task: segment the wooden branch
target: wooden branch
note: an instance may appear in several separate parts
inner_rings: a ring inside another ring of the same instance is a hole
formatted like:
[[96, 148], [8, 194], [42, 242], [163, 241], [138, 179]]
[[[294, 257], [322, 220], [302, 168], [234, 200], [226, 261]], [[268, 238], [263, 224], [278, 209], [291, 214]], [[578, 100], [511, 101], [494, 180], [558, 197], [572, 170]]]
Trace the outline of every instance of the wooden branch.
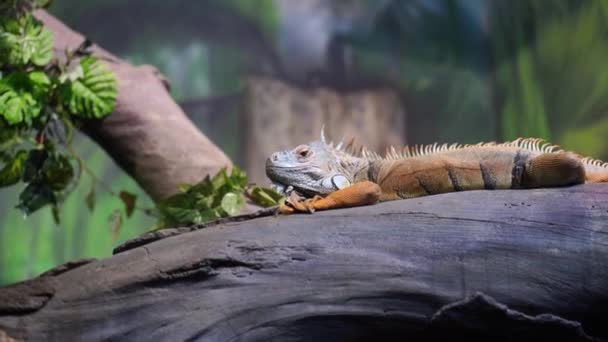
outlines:
[[[206, 137], [196, 128], [167, 92], [168, 83], [156, 69], [150, 66], [133, 66], [119, 59], [97, 46], [93, 46], [94, 54], [107, 64], [115, 74], [118, 80], [118, 97], [115, 112], [103, 120], [90, 122], [85, 125], [84, 131], [103, 147], [118, 164], [135, 179], [144, 190], [156, 201], [177, 192], [178, 186], [183, 183], [196, 183], [209, 174], [214, 174], [223, 167], [231, 167], [231, 161]], [[34, 14], [53, 32], [55, 40], [55, 55], [61, 59], [66, 50], [73, 50], [84, 41], [84, 37], [68, 28], [54, 17], [43, 11], [38, 11]]]
[[180, 234], [176, 230], [159, 240], [140, 241], [112, 257], [84, 264], [77, 263], [33, 280], [0, 289], [0, 337], [31, 340], [146, 340], [257, 341], [392, 340], [473, 337], [496, 341], [530, 340], [535, 338], [582, 341], [608, 338], [607, 312], [608, 302], [608, 184], [553, 189], [461, 192], [384, 203], [373, 206], [289, 216], [273, 216], [238, 222], [225, 222]]

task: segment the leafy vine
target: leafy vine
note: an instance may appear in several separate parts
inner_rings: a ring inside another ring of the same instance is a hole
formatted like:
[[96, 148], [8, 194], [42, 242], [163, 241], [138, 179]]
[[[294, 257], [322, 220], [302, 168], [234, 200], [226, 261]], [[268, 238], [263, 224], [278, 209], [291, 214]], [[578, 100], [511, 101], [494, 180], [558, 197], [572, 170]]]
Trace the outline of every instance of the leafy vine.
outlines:
[[85, 167], [83, 161], [72, 149], [73, 130], [80, 125], [83, 119], [100, 119], [110, 114], [114, 109], [117, 93], [117, 81], [113, 74], [90, 53], [90, 42], [86, 41], [74, 51], [68, 51], [60, 58], [55, 57], [53, 34], [31, 14], [33, 9], [49, 6], [49, 0], [24, 1], [20, 0], [9, 0], [0, 5], [0, 187], [8, 187], [23, 181], [26, 185], [19, 197], [17, 206], [26, 216], [48, 205], [52, 207], [55, 220], [59, 220], [59, 207], [65, 199], [75, 188]]

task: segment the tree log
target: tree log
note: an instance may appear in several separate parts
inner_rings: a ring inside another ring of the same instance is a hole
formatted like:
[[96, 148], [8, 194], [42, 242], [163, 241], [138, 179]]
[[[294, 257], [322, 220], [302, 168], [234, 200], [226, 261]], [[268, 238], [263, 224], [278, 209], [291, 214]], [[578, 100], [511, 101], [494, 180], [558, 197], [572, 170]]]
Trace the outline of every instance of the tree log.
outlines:
[[[179, 184], [188, 183], [196, 183], [209, 174], [215, 174], [223, 167], [228, 167], [232, 165], [228, 157], [204, 135], [196, 127], [173, 100], [167, 90], [169, 84], [154, 67], [148, 65], [136, 67], [119, 59], [98, 46], [94, 45], [92, 50], [114, 73], [118, 80], [118, 97], [114, 113], [106, 118], [89, 122], [83, 128], [84, 132], [101, 145], [118, 164], [137, 181], [140, 186], [156, 201], [177, 192]], [[73, 51], [84, 42], [85, 38], [72, 30], [44, 11], [36, 11], [35, 15], [53, 32], [55, 40], [55, 57], [62, 58], [66, 51]]]
[[41, 341], [101, 340], [204, 341], [275, 341], [397, 340], [429, 338], [483, 337], [493, 340], [529, 340], [537, 338], [580, 341], [608, 339], [608, 184], [551, 189], [460, 192], [384, 203], [379, 205], [298, 215], [261, 217], [238, 222], [222, 222], [205, 226], [177, 228], [154, 233], [121, 247], [113, 257], [93, 262], [76, 262], [35, 279], [0, 289], [0, 337]]

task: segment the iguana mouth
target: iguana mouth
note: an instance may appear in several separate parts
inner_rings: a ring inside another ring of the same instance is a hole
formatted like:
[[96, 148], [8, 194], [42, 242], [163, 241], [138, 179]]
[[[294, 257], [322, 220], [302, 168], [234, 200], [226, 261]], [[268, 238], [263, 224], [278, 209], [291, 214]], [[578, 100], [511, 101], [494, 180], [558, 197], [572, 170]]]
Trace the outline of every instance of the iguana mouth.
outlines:
[[285, 184], [278, 182], [272, 181], [271, 186], [271, 188], [280, 193], [284, 195], [286, 195], [287, 184], [286, 186]]
[[317, 166], [312, 165], [308, 165], [288, 166], [283, 166], [275, 164], [271, 164], [266, 166], [267, 171], [273, 171], [273, 169], [278, 170], [278, 169], [283, 170], [295, 171], [308, 170], [315, 169], [319, 170], [323, 170], [323, 169]]
[[290, 185], [286, 185], [278, 182], [272, 182], [271, 187], [276, 191], [286, 197], [288, 197], [293, 193], [294, 193], [300, 197], [305, 198], [311, 197], [306, 195], [306, 192], [299, 189], [297, 189]]

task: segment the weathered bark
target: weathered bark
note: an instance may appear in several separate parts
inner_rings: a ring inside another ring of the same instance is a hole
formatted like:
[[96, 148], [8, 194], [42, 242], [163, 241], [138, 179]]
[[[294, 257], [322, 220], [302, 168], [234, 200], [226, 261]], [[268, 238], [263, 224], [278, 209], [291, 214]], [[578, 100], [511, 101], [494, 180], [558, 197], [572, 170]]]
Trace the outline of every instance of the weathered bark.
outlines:
[[[103, 147], [118, 164], [137, 181], [142, 188], [155, 200], [161, 199], [170, 195], [177, 191], [179, 184], [199, 182], [206, 174], [214, 174], [223, 167], [231, 167], [231, 161], [206, 137], [196, 128], [170, 96], [167, 90], [168, 84], [156, 69], [150, 66], [133, 66], [119, 59], [97, 46], [93, 46], [94, 54], [109, 66], [118, 79], [118, 95], [115, 113], [102, 120], [85, 124], [84, 131]], [[76, 48], [84, 41], [84, 37], [68, 28], [54, 17], [43, 11], [37, 11], [36, 16], [54, 33], [56, 57], [61, 58], [66, 50], [70, 51]]]
[[608, 339], [608, 185], [588, 185], [558, 189], [462, 192], [384, 203], [372, 206], [282, 217], [264, 217], [246, 221], [168, 230], [123, 246], [121, 252], [110, 258], [64, 268], [35, 279], [0, 290], [0, 335], [20, 339], [54, 341], [85, 340], [255, 341], [394, 340], [467, 336], [485, 337], [491, 340], [528, 340], [536, 338], [570, 340]]

